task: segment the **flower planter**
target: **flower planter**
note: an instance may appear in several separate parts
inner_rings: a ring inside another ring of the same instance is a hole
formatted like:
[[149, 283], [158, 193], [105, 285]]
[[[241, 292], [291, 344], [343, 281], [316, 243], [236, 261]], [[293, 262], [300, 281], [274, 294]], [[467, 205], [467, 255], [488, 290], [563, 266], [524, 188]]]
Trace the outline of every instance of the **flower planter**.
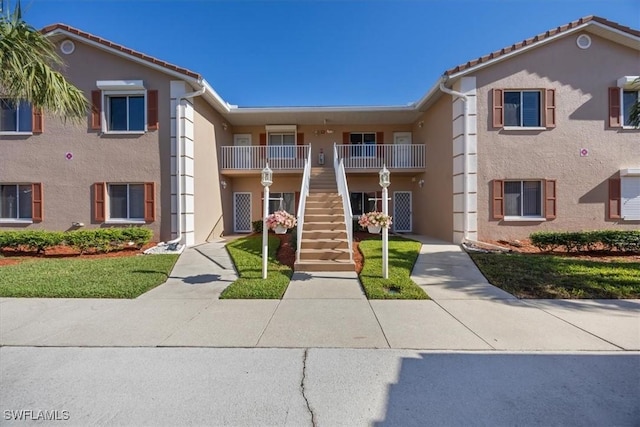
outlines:
[[368, 226], [368, 232], [372, 234], [379, 234], [381, 231], [381, 226]]
[[278, 225], [274, 228], [275, 233], [278, 234], [286, 234], [288, 229], [285, 227]]

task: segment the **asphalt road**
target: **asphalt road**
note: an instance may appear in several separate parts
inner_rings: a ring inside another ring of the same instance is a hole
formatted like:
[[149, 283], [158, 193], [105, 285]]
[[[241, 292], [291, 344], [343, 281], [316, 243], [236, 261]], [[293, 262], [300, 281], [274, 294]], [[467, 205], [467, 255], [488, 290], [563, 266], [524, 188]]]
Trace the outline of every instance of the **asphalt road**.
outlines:
[[[406, 426], [506, 425], [575, 426], [640, 426], [640, 352], [529, 353], [431, 352], [404, 350], [330, 349], [112, 348], [67, 348], [1, 347], [0, 352], [0, 425], [32, 425], [30, 420], [41, 419], [36, 425], [134, 425], [173, 426], [177, 425]], [[59, 420], [42, 422], [47, 417]]]

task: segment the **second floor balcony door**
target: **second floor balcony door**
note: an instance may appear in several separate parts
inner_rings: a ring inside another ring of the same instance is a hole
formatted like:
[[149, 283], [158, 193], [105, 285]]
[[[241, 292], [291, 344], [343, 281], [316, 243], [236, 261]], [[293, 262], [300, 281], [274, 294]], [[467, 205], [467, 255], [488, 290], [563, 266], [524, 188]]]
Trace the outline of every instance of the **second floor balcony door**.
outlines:
[[394, 132], [393, 162], [391, 166], [400, 168], [405, 167], [409, 167], [412, 162], [411, 155], [411, 151], [412, 137], [411, 132]]
[[250, 134], [234, 134], [234, 147], [242, 147], [244, 148], [239, 148], [235, 151], [234, 162], [234, 169], [252, 169], [252, 152], [251, 147], [252, 143]]

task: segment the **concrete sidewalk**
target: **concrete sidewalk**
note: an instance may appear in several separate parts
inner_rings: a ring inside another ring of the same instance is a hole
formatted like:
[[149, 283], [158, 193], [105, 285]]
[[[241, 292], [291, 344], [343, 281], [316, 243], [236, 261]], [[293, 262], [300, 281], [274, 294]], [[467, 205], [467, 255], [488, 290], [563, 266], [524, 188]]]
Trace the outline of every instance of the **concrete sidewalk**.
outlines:
[[218, 300], [220, 292], [237, 277], [222, 241], [188, 249], [182, 254], [167, 282], [134, 300], [0, 298], [0, 345], [32, 346], [135, 346], [258, 347], [321, 347], [423, 349], [428, 350], [599, 351], [640, 350], [640, 300], [519, 300], [487, 283], [468, 256], [458, 246], [419, 236], [410, 236], [424, 243], [411, 276], [433, 299], [421, 301], [366, 300], [355, 273], [295, 273], [283, 300]]

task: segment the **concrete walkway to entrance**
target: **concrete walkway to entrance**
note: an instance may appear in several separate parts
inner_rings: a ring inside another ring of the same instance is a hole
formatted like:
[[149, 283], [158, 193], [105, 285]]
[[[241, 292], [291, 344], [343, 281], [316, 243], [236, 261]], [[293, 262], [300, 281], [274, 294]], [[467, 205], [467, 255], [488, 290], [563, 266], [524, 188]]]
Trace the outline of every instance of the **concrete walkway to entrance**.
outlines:
[[366, 300], [355, 273], [295, 273], [282, 300], [219, 300], [219, 295], [237, 276], [223, 242], [210, 243], [187, 249], [181, 256], [167, 282], [134, 300], [0, 298], [0, 345], [33, 346], [136, 346], [255, 347], [299, 347], [388, 348], [438, 350], [504, 350], [525, 351], [640, 350], [640, 300], [519, 300], [489, 284], [466, 254], [458, 246], [420, 236], [409, 236], [424, 243], [411, 277], [431, 296], [432, 301]]

